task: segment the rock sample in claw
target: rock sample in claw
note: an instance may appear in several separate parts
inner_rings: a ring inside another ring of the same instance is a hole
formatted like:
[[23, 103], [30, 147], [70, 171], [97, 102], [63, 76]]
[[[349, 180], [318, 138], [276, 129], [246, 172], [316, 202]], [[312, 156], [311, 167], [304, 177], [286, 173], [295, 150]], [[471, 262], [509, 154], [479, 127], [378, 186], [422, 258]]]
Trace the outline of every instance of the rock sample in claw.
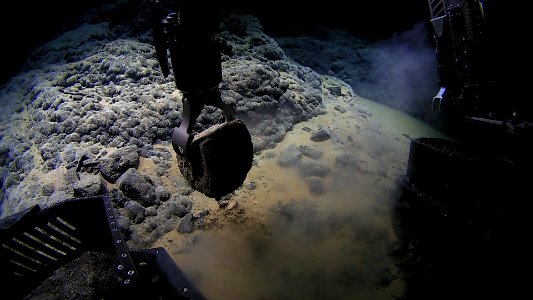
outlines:
[[190, 158], [189, 160], [177, 155], [180, 170], [182, 174], [192, 187], [209, 197], [218, 199], [232, 192], [242, 185], [252, 165], [253, 157], [253, 146], [250, 134], [246, 126], [242, 120], [235, 120], [213, 126], [195, 136], [187, 151]]

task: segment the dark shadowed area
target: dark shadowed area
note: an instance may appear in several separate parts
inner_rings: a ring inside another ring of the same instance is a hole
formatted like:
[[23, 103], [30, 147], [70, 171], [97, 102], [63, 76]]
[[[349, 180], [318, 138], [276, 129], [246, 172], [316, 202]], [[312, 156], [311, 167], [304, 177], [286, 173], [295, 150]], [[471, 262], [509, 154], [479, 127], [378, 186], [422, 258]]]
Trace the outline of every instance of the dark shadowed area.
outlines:
[[[302, 0], [282, 1], [278, 0], [261, 2], [238, 0], [222, 1], [224, 9], [231, 10], [235, 9], [241, 12], [254, 14], [259, 18], [267, 32], [289, 33], [296, 28], [304, 26], [330, 26], [345, 29], [359, 35], [378, 38], [389, 37], [395, 32], [407, 30], [415, 23], [426, 18], [428, 13], [426, 7], [425, 0], [408, 1], [404, 2], [391, 0], [379, 1], [363, 1], [349, 2], [337, 0], [313, 4]], [[118, 0], [97, 0], [93, 1], [85, 0], [74, 1], [62, 0], [52, 0], [48, 1], [5, 1], [0, 4], [0, 31], [3, 45], [1, 62], [0, 85], [20, 70], [21, 66], [35, 47], [82, 23], [83, 15], [102, 5], [120, 3], [124, 5], [131, 5], [131, 9], [135, 11], [138, 1]]]

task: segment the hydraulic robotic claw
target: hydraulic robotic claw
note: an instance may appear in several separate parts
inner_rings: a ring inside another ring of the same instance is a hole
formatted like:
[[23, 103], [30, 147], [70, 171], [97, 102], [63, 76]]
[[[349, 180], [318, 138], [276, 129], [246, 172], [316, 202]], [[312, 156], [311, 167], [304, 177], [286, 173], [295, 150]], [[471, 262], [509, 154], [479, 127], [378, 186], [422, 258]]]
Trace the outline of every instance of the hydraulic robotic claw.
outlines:
[[[223, 102], [218, 87], [222, 80], [221, 51], [219, 26], [221, 9], [218, 2], [177, 0], [152, 0], [152, 17], [154, 40], [157, 58], [165, 78], [169, 75], [168, 53], [170, 53], [171, 64], [176, 86], [183, 94], [183, 111], [180, 126], [172, 130], [172, 144], [177, 156], [182, 174], [195, 189], [218, 200], [223, 196], [233, 191], [241, 185], [251, 167], [253, 156], [253, 147], [250, 135], [244, 123], [240, 120], [235, 120], [233, 110]], [[205, 105], [213, 106], [222, 110], [225, 116], [225, 123], [213, 126], [204, 132], [192, 133], [197, 120]]]

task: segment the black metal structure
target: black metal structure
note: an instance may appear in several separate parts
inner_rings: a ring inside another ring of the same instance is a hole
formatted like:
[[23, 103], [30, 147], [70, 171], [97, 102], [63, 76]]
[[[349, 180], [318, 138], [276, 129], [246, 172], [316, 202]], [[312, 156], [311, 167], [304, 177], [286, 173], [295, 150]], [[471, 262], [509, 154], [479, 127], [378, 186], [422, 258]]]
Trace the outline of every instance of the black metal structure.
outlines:
[[524, 217], [525, 189], [523, 179], [517, 175], [517, 167], [508, 161], [487, 154], [483, 154], [448, 139], [422, 137], [411, 140], [410, 150], [406, 172], [397, 181], [404, 191], [396, 204], [394, 216], [395, 228], [403, 245], [393, 255], [408, 279], [405, 299], [502, 299], [518, 293], [521, 280], [520, 262], [526, 256], [521, 249], [525, 234]]
[[107, 195], [91, 197], [70, 199], [42, 210], [38, 205], [7, 218], [0, 220], [0, 280], [4, 299], [20, 299], [32, 291], [55, 271], [88, 251], [106, 253], [116, 257], [115, 267], [117, 284], [121, 289], [120, 294], [136, 296], [143, 295], [143, 299], [205, 299], [201, 292], [195, 288], [163, 248], [156, 248], [130, 252], [118, 227], [111, 200]]
[[194, 136], [193, 131], [197, 119], [205, 105], [217, 107], [224, 112], [226, 121], [233, 120], [233, 111], [222, 101], [218, 87], [222, 79], [220, 27], [221, 8], [219, 3], [204, 1], [158, 0], [151, 0], [154, 43], [157, 58], [164, 76], [167, 77], [170, 73], [170, 67], [168, 62], [169, 54], [176, 86], [183, 94], [183, 110], [181, 124], [172, 131], [172, 144], [177, 154], [188, 158], [187, 149], [190, 145]]

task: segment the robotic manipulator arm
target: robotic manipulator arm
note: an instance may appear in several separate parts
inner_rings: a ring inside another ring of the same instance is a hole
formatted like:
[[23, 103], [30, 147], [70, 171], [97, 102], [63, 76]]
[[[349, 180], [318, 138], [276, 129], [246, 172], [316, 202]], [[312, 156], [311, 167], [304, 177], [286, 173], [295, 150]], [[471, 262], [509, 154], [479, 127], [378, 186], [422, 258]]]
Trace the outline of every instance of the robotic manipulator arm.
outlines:
[[172, 136], [172, 145], [177, 154], [189, 159], [188, 148], [191, 144], [194, 136], [193, 131], [196, 121], [205, 105], [213, 106], [222, 110], [225, 115], [226, 122], [233, 119], [233, 112], [221, 99], [218, 86], [222, 79], [220, 35], [219, 28], [221, 11], [218, 2], [177, 0], [152, 0], [152, 17], [154, 40], [157, 58], [165, 78], [169, 75], [168, 53], [170, 53], [173, 74], [177, 88], [183, 93], [183, 105], [182, 120], [179, 127], [173, 129]]
[[507, 23], [500, 9], [502, 2], [494, 0], [428, 0], [435, 42], [441, 88], [434, 98], [432, 103], [433, 110], [445, 111], [471, 121], [507, 127], [511, 131], [516, 133], [533, 127], [533, 104], [522, 97], [509, 94], [519, 85], [515, 80], [516, 74], [506, 66], [511, 63], [510, 58], [512, 52], [507, 49], [512, 48], [511, 43], [505, 40], [506, 29], [499, 28]]

